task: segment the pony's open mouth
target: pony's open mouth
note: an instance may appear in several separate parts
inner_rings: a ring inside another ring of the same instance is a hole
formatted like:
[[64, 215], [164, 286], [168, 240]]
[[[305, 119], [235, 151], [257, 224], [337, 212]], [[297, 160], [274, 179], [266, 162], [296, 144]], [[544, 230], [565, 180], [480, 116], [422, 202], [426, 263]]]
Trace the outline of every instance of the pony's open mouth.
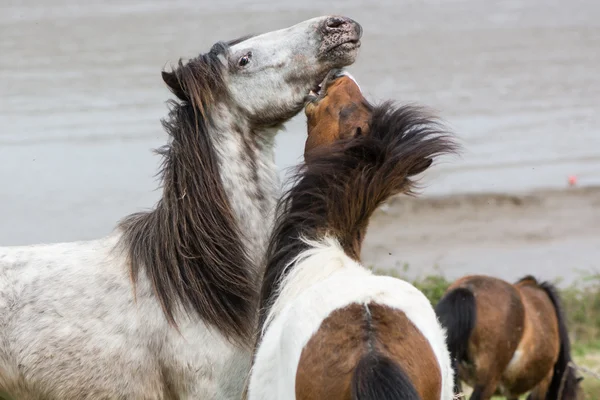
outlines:
[[321, 83], [317, 84], [313, 89], [312, 88], [306, 97], [305, 102], [308, 103], [315, 102], [320, 100], [326, 96], [328, 86], [334, 81], [338, 78], [344, 75], [343, 70], [339, 69], [334, 69], [329, 72], [326, 76]]
[[314, 101], [319, 98], [320, 94], [321, 94], [321, 90], [323, 86], [323, 82], [319, 84], [318, 84], [312, 89], [309, 92], [306, 99], [308, 101]]

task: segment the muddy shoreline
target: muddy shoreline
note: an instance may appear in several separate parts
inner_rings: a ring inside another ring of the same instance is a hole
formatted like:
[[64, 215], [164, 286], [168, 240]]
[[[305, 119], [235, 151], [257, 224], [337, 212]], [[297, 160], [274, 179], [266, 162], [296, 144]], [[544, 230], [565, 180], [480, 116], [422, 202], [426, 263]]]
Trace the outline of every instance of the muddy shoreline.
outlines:
[[572, 282], [585, 273], [600, 271], [600, 186], [559, 190], [541, 190], [523, 194], [467, 194], [422, 198], [396, 197], [377, 211], [371, 221], [363, 250], [364, 263], [381, 269], [403, 270], [408, 263], [406, 275], [412, 278], [440, 272], [451, 279], [473, 273], [484, 273], [512, 280], [531, 273], [542, 279], [562, 278], [564, 284]]

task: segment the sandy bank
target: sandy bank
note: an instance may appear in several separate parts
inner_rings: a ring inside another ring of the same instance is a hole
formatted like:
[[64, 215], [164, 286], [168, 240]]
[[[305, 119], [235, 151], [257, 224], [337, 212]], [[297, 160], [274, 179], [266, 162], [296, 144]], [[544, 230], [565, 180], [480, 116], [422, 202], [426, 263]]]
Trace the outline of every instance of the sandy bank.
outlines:
[[376, 213], [372, 220], [363, 250], [364, 263], [378, 268], [401, 269], [405, 263], [409, 264], [408, 275], [412, 277], [440, 272], [452, 279], [471, 273], [485, 273], [512, 280], [530, 272], [543, 279], [563, 278], [569, 282], [579, 277], [582, 270], [600, 272], [600, 186], [563, 190], [544, 190], [522, 195], [486, 194], [460, 195], [431, 198], [408, 198], [404, 196], [395, 198]]

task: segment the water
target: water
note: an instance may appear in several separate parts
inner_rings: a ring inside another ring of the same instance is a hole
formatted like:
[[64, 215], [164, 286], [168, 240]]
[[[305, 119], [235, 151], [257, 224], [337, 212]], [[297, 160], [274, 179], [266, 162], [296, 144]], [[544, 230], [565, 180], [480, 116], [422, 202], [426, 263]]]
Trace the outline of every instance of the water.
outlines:
[[[153, 205], [159, 195], [155, 175], [160, 160], [150, 150], [166, 142], [158, 120], [165, 115], [169, 95], [160, 78], [161, 69], [182, 57], [190, 57], [207, 50], [216, 41], [284, 27], [321, 14], [341, 14], [356, 18], [364, 27], [363, 45], [357, 63], [350, 68], [371, 100], [397, 99], [402, 102], [419, 102], [435, 108], [458, 133], [466, 149], [461, 159], [447, 161], [426, 178], [429, 185], [424, 195], [466, 192], [514, 192], [565, 186], [567, 174], [577, 174], [581, 185], [600, 184], [600, 4], [596, 0], [462, 1], [312, 1], [146, 1], [4, 0], [0, 5], [0, 196], [0, 243], [4, 245], [89, 239], [108, 233], [121, 216]], [[296, 163], [301, 156], [305, 132], [304, 119], [298, 116], [278, 138], [278, 166], [283, 169]]]

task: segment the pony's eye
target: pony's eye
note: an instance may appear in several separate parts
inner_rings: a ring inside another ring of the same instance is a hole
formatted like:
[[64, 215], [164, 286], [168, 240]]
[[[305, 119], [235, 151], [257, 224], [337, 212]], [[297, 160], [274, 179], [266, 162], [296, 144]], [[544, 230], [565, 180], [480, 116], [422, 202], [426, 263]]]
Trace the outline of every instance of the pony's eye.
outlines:
[[249, 52], [249, 53], [245, 55], [239, 59], [238, 64], [241, 67], [243, 67], [247, 65], [250, 61], [250, 59], [252, 55], [253, 54]]

